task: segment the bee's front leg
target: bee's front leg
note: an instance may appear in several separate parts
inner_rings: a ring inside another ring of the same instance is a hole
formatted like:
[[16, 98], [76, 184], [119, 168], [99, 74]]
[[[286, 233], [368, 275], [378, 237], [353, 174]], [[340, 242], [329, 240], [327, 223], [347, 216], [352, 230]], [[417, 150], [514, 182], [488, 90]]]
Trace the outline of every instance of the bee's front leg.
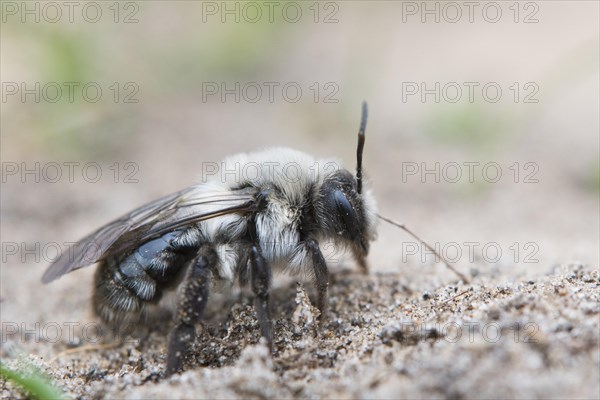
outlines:
[[195, 326], [203, 317], [209, 294], [211, 279], [211, 270], [217, 264], [217, 255], [211, 247], [206, 246], [200, 249], [199, 254], [192, 262], [184, 278], [179, 296], [176, 313], [175, 324], [168, 337], [167, 359], [166, 376], [181, 371], [185, 358], [189, 353], [196, 336]]
[[269, 294], [271, 286], [271, 280], [272, 276], [271, 269], [258, 247], [255, 244], [250, 250], [250, 255], [248, 258], [250, 269], [251, 286], [255, 297], [254, 303], [262, 335], [266, 338], [270, 350], [272, 353], [272, 343], [273, 339], [272, 328], [272, 322], [269, 301]]

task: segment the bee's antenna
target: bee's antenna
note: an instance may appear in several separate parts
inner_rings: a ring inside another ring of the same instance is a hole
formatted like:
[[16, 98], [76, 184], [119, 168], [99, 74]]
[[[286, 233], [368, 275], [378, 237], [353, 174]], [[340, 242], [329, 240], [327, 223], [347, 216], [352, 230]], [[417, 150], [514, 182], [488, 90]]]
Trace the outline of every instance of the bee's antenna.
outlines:
[[356, 177], [357, 183], [357, 190], [360, 195], [362, 188], [362, 158], [363, 150], [365, 142], [365, 131], [368, 114], [368, 109], [366, 101], [363, 101], [362, 106], [362, 110], [361, 121], [359, 130], [358, 134], [357, 157]]
[[429, 250], [441, 260], [446, 266], [449, 269], [457, 275], [463, 282], [463, 283], [468, 284], [469, 282], [468, 278], [463, 274], [455, 269], [449, 261], [448, 261], [437, 252], [434, 250], [435, 249], [405, 226], [405, 225], [397, 223], [392, 220], [377, 214], [380, 219], [402, 229], [425, 246]]

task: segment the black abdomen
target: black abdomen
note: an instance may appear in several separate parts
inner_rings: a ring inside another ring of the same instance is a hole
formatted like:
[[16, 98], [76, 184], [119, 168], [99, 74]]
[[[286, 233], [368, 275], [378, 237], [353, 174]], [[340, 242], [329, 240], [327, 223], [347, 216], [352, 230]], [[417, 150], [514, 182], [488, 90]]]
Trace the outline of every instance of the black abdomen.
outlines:
[[138, 319], [145, 304], [159, 302], [164, 289], [172, 285], [178, 278], [183, 268], [195, 255], [200, 245], [200, 236], [197, 227], [192, 227], [185, 230], [174, 231], [147, 242], [128, 255], [114, 255], [102, 261], [96, 272], [95, 279], [94, 305], [95, 311], [104, 321], [119, 324], [123, 321], [134, 322]]

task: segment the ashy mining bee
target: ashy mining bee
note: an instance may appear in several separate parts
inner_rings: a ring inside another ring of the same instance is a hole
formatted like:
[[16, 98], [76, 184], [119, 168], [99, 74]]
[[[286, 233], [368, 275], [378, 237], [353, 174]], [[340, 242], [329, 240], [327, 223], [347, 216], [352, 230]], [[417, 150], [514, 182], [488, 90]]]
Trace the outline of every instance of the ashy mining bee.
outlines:
[[81, 240], [73, 249], [56, 260], [43, 275], [42, 281], [48, 283], [73, 270], [98, 262], [93, 297], [93, 310], [107, 324], [117, 327], [141, 321], [147, 308], [158, 303], [166, 291], [177, 290], [177, 307], [168, 340], [166, 375], [180, 371], [195, 337], [195, 325], [201, 322], [212, 284], [221, 281], [250, 285], [255, 297], [254, 303], [262, 335], [272, 344], [272, 327], [269, 300], [273, 268], [307, 272], [314, 277], [321, 320], [327, 316], [328, 267], [319, 246], [324, 240], [332, 241], [335, 245], [349, 249], [363, 271], [367, 271], [366, 259], [370, 242], [376, 238], [377, 213], [375, 201], [362, 176], [362, 160], [368, 107], [364, 102], [358, 137], [356, 174], [354, 175], [332, 160], [317, 160], [307, 154], [286, 148], [277, 148], [255, 153], [232, 156], [222, 162], [222, 171], [255, 171], [247, 174], [218, 174], [204, 182], [154, 201], [103, 227]]
[[[167, 375], [179, 371], [195, 335], [195, 325], [201, 321], [212, 283], [221, 280], [250, 285], [255, 297], [255, 306], [262, 334], [269, 344], [273, 341], [269, 299], [273, 268], [286, 268], [293, 271], [309, 269], [317, 288], [317, 306], [323, 319], [327, 312], [328, 268], [318, 243], [326, 239], [349, 249], [363, 270], [367, 270], [366, 258], [370, 242], [375, 239], [377, 218], [375, 200], [362, 179], [362, 156], [368, 107], [364, 103], [358, 139], [356, 176], [341, 167], [333, 160], [318, 160], [301, 152], [285, 148], [276, 148], [254, 153], [232, 156], [222, 162], [222, 171], [254, 171], [246, 174], [217, 174], [208, 180], [152, 202], [101, 228], [78, 242], [74, 249], [58, 258], [43, 275], [42, 281], [48, 283], [73, 270], [98, 262], [93, 297], [93, 310], [106, 324], [117, 325], [141, 321], [147, 306], [157, 303], [166, 291], [177, 290], [177, 306], [174, 325], [169, 335], [167, 354]], [[90, 257], [90, 248], [96, 256]]]

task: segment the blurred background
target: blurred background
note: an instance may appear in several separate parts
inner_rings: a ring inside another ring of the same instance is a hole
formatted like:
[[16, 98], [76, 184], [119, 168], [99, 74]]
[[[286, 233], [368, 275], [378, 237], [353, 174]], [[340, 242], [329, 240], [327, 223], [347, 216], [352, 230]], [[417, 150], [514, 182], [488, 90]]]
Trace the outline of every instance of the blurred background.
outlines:
[[[38, 281], [56, 253], [98, 227], [144, 203], [199, 181], [203, 162], [216, 162], [228, 155], [273, 146], [287, 146], [321, 157], [336, 157], [353, 170], [361, 101], [367, 100], [370, 108], [364, 162], [381, 214], [405, 223], [455, 261], [458, 269], [468, 274], [498, 274], [508, 281], [551, 272], [559, 264], [579, 262], [597, 267], [599, 260], [599, 3], [586, 1], [472, 3], [414, 2], [274, 2], [273, 7], [264, 3], [157, 1], [61, 4], [2, 2], [1, 48], [2, 267], [1, 272], [2, 320], [36, 321], [64, 312], [73, 318], [72, 306], [85, 311], [93, 269], [76, 272], [47, 287]], [[456, 278], [423, 254], [406, 254], [412, 239], [396, 228], [382, 225], [369, 258], [373, 272], [397, 272], [425, 285], [440, 284]]]

